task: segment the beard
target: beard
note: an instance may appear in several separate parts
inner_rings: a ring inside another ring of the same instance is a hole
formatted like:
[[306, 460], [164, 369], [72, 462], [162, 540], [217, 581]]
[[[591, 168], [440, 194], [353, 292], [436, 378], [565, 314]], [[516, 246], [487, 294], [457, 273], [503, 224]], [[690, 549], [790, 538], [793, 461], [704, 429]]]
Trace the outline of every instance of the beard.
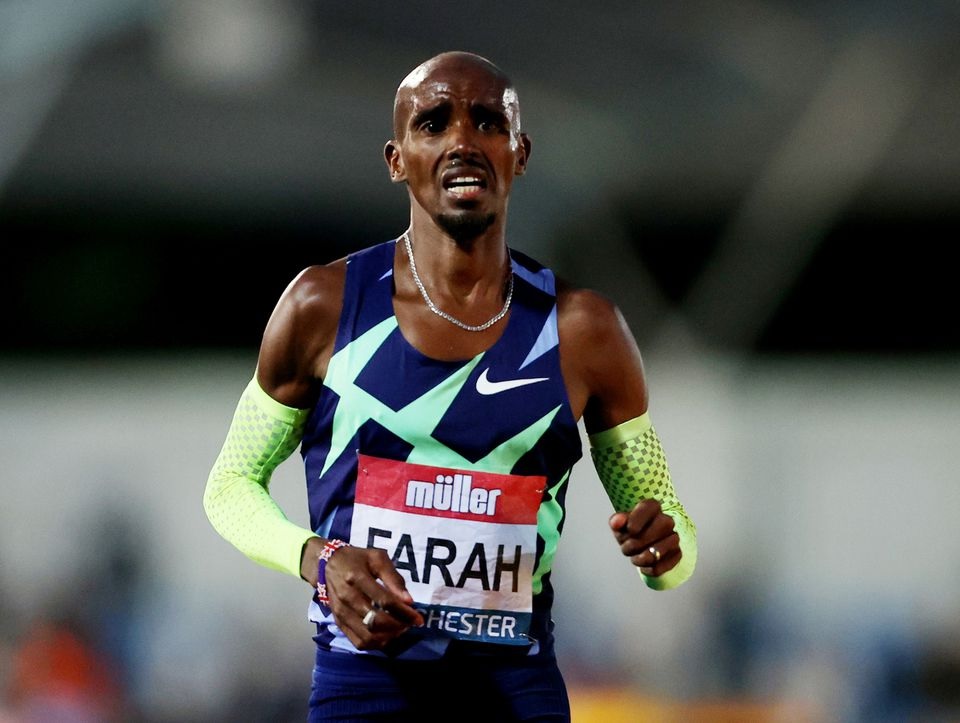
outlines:
[[465, 212], [454, 214], [441, 214], [438, 218], [438, 225], [459, 245], [468, 245], [491, 226], [496, 218], [496, 214], [492, 213], [484, 214], [480, 213]]

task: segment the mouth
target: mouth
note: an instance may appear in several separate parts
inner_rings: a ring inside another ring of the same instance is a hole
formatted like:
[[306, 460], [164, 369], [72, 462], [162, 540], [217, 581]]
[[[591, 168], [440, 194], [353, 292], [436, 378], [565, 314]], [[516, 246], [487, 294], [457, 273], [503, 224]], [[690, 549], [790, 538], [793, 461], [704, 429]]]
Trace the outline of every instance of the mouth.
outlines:
[[487, 180], [480, 174], [458, 170], [443, 175], [442, 186], [446, 193], [457, 200], [471, 200], [477, 197], [487, 189]]

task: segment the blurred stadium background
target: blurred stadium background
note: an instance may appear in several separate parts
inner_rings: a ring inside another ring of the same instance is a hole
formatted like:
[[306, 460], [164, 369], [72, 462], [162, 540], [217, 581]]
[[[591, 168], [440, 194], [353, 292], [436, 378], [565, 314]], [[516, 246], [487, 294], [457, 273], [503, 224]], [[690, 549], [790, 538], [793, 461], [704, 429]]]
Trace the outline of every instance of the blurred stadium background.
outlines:
[[[4, 274], [0, 344], [0, 720], [302, 721], [312, 656], [304, 585], [251, 564], [215, 535], [199, 501], [273, 304], [295, 272], [397, 234], [406, 226], [406, 193], [389, 183], [381, 160], [394, 88], [409, 68], [438, 51], [461, 48], [489, 56], [515, 78], [534, 145], [530, 173], [518, 183], [511, 208], [510, 243], [620, 303], [645, 353], [654, 414], [680, 493], [700, 530], [700, 568], [691, 583], [669, 594], [647, 592], [606, 537], [608, 506], [588, 461], [571, 482], [568, 521], [556, 568], [559, 650], [578, 720], [831, 721], [956, 720], [960, 715], [960, 328], [952, 247], [960, 236], [960, 5], [943, 0], [907, 4], [882, 0], [641, 3], [335, 3], [292, 0], [0, 0], [0, 234]], [[279, 469], [272, 489], [292, 519], [305, 523], [303, 480], [296, 458]]]

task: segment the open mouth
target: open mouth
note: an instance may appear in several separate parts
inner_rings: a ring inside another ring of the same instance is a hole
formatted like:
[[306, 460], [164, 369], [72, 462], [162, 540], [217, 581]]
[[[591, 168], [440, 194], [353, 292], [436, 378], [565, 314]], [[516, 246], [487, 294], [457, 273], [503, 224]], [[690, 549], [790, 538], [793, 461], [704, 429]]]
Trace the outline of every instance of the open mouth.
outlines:
[[487, 185], [485, 180], [479, 176], [467, 175], [463, 175], [443, 180], [443, 188], [451, 195], [458, 199], [469, 199], [478, 195], [486, 189]]

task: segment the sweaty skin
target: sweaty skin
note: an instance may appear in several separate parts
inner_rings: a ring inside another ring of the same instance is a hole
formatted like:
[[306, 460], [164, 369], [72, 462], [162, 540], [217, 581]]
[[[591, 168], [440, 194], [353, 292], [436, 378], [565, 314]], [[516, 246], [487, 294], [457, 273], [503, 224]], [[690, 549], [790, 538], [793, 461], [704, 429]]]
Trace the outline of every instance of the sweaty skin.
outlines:
[[[383, 153], [392, 182], [406, 184], [410, 203], [410, 236], [418, 271], [432, 299], [441, 309], [470, 325], [484, 323], [503, 307], [508, 260], [505, 231], [509, 194], [515, 177], [524, 174], [531, 149], [530, 139], [521, 131], [519, 101], [509, 79], [487, 60], [467, 53], [447, 53], [431, 59], [414, 70], [398, 88], [394, 106], [394, 138], [387, 142]], [[640, 352], [619, 311], [609, 300], [592, 291], [560, 285], [557, 292], [561, 366], [574, 418], [583, 418], [589, 434], [605, 430], [646, 413], [648, 398]], [[265, 330], [256, 372], [261, 386], [277, 402], [303, 410], [315, 406], [335, 341], [347, 266], [343, 258], [328, 265], [309, 267], [285, 290]], [[328, 561], [326, 576], [333, 614], [350, 640], [360, 649], [380, 648], [412, 625], [423, 624], [401, 579], [383, 551], [343, 547]], [[403, 336], [424, 355], [443, 360], [467, 360], [492, 347], [506, 326], [506, 319], [481, 332], [464, 331], [428, 310], [412, 277], [403, 243], [394, 258], [394, 310]], [[660, 575], [677, 565], [682, 554], [672, 521], [654, 500], [645, 500], [628, 513], [615, 513], [608, 523], [624, 554], [647, 575]], [[315, 585], [316, 562], [324, 540], [313, 537], [303, 548], [301, 577]], [[361, 621], [373, 601], [391, 614], [378, 614], [369, 630]], [[657, 564], [646, 549], [655, 544], [663, 556]]]

